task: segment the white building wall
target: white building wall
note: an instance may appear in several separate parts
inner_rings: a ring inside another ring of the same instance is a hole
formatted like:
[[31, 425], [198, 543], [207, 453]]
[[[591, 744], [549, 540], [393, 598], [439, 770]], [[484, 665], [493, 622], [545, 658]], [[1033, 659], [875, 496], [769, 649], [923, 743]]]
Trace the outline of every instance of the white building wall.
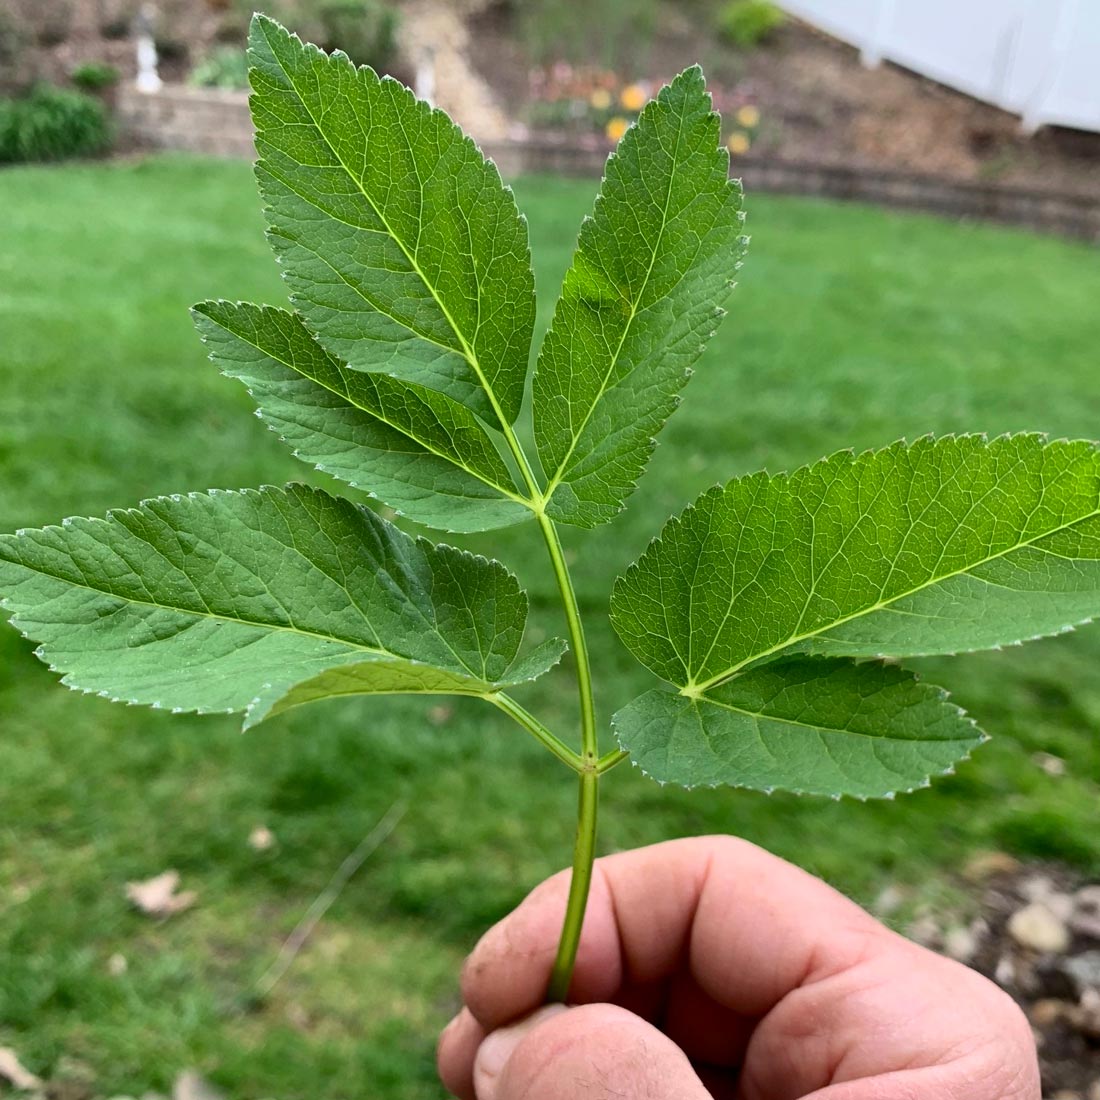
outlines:
[[1049, 122], [1100, 132], [1100, 0], [780, 0], [780, 5], [794, 15], [858, 47], [869, 65], [886, 59], [1017, 114], [1030, 129]]

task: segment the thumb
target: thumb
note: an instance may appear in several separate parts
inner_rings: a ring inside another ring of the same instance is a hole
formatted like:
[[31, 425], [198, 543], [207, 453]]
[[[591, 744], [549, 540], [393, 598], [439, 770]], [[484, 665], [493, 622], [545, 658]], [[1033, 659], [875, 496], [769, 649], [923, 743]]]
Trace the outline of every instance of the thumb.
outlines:
[[711, 1100], [711, 1096], [696, 1074], [685, 1054], [664, 1034], [639, 1017], [619, 1007], [604, 1003], [578, 1007], [548, 1006], [515, 1025], [493, 1032], [482, 1043], [475, 1058], [474, 1079], [477, 1100], [638, 1100], [658, 1096], [665, 1100]]

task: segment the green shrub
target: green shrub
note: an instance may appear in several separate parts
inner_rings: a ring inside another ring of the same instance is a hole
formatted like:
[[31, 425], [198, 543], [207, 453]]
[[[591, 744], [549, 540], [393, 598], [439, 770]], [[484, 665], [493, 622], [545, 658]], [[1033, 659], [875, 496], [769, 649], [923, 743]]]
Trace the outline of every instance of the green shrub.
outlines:
[[395, 10], [381, 0], [320, 0], [316, 8], [316, 16], [320, 25], [322, 42], [326, 49], [340, 48], [357, 64], [368, 64], [377, 71], [384, 72], [392, 60], [395, 52], [398, 16]]
[[86, 91], [92, 92], [104, 89], [117, 83], [120, 75], [118, 69], [113, 65], [102, 62], [88, 62], [75, 67], [70, 74], [72, 82], [78, 87]]
[[563, 60], [575, 65], [593, 65], [619, 72], [638, 72], [646, 69], [658, 22], [659, 0], [511, 0], [520, 39], [533, 63], [544, 65]]
[[195, 67], [189, 77], [189, 82], [195, 86], [239, 90], [248, 88], [247, 60], [244, 51], [240, 47], [229, 45], [215, 46]]
[[109, 146], [110, 130], [106, 111], [102, 103], [84, 93], [61, 89], [48, 85], [37, 85], [25, 98], [0, 100], [0, 163], [60, 160], [68, 157], [96, 155]]
[[768, 0], [732, 0], [722, 8], [718, 18], [718, 32], [729, 44], [742, 49], [752, 48], [764, 42], [775, 33], [784, 22], [786, 18], [782, 10]]

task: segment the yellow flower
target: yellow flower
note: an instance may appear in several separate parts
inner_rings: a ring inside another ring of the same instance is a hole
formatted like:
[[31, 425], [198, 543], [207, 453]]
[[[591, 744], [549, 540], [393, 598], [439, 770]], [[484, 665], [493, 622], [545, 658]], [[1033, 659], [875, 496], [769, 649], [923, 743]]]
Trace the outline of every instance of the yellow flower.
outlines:
[[648, 91], [640, 84], [635, 83], [624, 88], [621, 94], [620, 101], [624, 109], [633, 112], [641, 111], [648, 100]]
[[747, 129], [752, 129], [759, 125], [760, 119], [760, 113], [757, 107], [750, 105], [745, 105], [738, 109], [735, 116], [737, 123], [741, 126]]
[[618, 142], [624, 135], [629, 127], [629, 123], [627, 119], [618, 116], [611, 119], [607, 124], [605, 130], [608, 139], [614, 142]]
[[748, 152], [750, 147], [750, 140], [747, 134], [740, 131], [736, 131], [730, 135], [726, 145], [732, 155], [742, 155]]
[[589, 101], [592, 108], [598, 111], [605, 111], [611, 106], [612, 98], [609, 92], [603, 88], [597, 88], [591, 93]]

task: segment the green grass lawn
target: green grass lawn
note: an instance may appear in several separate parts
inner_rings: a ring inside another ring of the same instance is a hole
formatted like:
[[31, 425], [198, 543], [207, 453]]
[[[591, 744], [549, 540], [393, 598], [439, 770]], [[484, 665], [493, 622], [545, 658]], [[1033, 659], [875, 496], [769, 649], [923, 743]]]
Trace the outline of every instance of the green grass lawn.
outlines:
[[[11, 629], [0, 634], [0, 1040], [43, 1076], [74, 1061], [91, 1068], [102, 1096], [164, 1088], [179, 1069], [196, 1065], [234, 1097], [418, 1100], [442, 1095], [431, 1068], [435, 1032], [455, 1008], [457, 966], [478, 933], [570, 855], [575, 793], [570, 774], [489, 708], [392, 700], [303, 710], [242, 737], [234, 719], [175, 717], [67, 693]], [[1058, 435], [1100, 437], [1100, 267], [1096, 250], [1004, 230], [820, 202], [750, 196], [751, 252], [726, 323], [710, 347], [626, 514], [591, 536], [564, 533], [591, 630], [603, 716], [650, 684], [609, 633], [604, 614], [611, 578], [643, 549], [664, 518], [714, 482], [759, 468], [784, 469], [849, 444], [860, 449], [927, 432], [1042, 430]], [[175, 491], [320, 478], [295, 462], [255, 417], [240, 385], [217, 376], [190, 327], [187, 305], [206, 296], [281, 301], [247, 165], [160, 157], [149, 161], [0, 173], [0, 531], [39, 524]], [[974, 849], [997, 848], [1100, 868], [1100, 627], [1019, 649], [921, 664], [995, 735], [956, 776], [896, 802], [860, 803], [655, 787], [624, 766], [605, 783], [603, 851], [713, 830], [747, 835], [867, 900], [887, 881], [916, 885], [923, 896], [951, 896], [951, 875]], [[250, 995], [255, 981], [338, 864], [397, 798], [410, 806], [397, 831], [346, 890], [287, 976], [263, 1004]], [[594, 183], [531, 178], [516, 187], [531, 224], [544, 326]], [[552, 584], [533, 533], [513, 530], [467, 541], [513, 565], [533, 591], [536, 630], [560, 632]], [[172, 866], [201, 897], [195, 910], [159, 925], [128, 909], [124, 884]], [[526, 690], [523, 702], [566, 731], [574, 717], [572, 684], [564, 674]], [[1031, 758], [1041, 750], [1067, 758], [1068, 775], [1051, 778]], [[262, 823], [279, 837], [275, 850], [256, 854], [245, 840]], [[116, 953], [129, 963], [121, 975], [107, 965]]]

